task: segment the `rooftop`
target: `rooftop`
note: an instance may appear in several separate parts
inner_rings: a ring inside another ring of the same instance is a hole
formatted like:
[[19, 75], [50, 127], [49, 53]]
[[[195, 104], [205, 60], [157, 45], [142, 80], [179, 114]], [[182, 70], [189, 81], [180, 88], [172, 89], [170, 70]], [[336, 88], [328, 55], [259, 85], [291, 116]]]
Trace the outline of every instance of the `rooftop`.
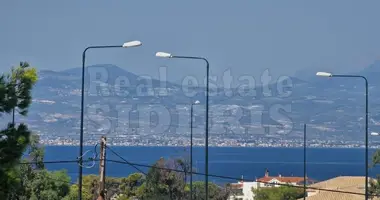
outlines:
[[297, 183], [305, 181], [303, 177], [291, 177], [275, 176], [266, 176], [258, 179], [256, 180], [259, 182], [265, 182], [269, 183], [270, 182], [274, 179], [278, 180], [279, 182], [286, 183]]
[[[324, 189], [342, 191], [340, 192], [327, 191], [323, 191], [316, 189], [307, 189], [310, 196], [305, 199], [310, 200], [363, 200], [364, 196], [365, 177], [355, 176], [341, 176], [335, 178], [324, 181], [314, 184], [313, 184], [308, 187]], [[364, 195], [357, 194], [348, 194], [343, 192], [360, 193]], [[379, 198], [375, 198], [372, 200], [379, 200]]]

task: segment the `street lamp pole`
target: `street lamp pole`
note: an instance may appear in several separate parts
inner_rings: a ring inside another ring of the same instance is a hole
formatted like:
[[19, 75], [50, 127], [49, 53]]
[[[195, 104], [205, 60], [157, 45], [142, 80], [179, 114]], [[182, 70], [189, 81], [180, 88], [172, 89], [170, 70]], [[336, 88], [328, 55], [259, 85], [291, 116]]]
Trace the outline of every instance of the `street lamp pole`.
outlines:
[[190, 118], [191, 116], [190, 123], [190, 200], [192, 200], [193, 188], [193, 106], [200, 103], [198, 102], [200, 101], [196, 101], [191, 104], [190, 113]]
[[192, 200], [192, 198], [193, 190], [192, 192], [193, 187], [192, 183], [193, 183], [193, 152], [193, 105], [194, 105], [192, 102], [191, 107], [191, 111], [190, 128], [190, 159], [190, 200]]
[[157, 57], [168, 58], [190, 59], [197, 60], [202, 60], [206, 62], [206, 75], [207, 79], [206, 84], [206, 105], [205, 134], [205, 190], [206, 200], [208, 199], [208, 183], [209, 157], [208, 159], [209, 153], [209, 131], [208, 133], [209, 125], [209, 120], [208, 122], [209, 116], [209, 63], [207, 59], [202, 57], [184, 56], [178, 56], [163, 52], [157, 52], [156, 55]]
[[358, 75], [337, 75], [325, 72], [319, 72], [315, 75], [319, 76], [328, 77], [334, 77], [353, 78], [360, 78], [364, 79], [365, 83], [365, 169], [365, 200], [368, 200], [369, 195], [368, 192], [368, 181], [369, 183], [368, 176], [369, 165], [368, 156], [368, 81], [366, 77]]
[[132, 42], [127, 42], [122, 45], [115, 45], [95, 46], [90, 46], [86, 48], [85, 49], [82, 54], [82, 72], [81, 93], [81, 106], [80, 127], [80, 146], [78, 160], [79, 158], [79, 175], [78, 182], [79, 186], [78, 191], [79, 200], [82, 200], [82, 183], [83, 171], [82, 167], [83, 159], [83, 135], [84, 129], [83, 131], [84, 125], [84, 94], [85, 74], [85, 66], [86, 54], [87, 50], [92, 49], [116, 48], [125, 48], [141, 46], [143, 44], [139, 41], [130, 41]]
[[306, 170], [306, 129], [307, 127], [305, 123], [304, 125], [304, 145], [303, 143], [304, 149], [304, 200], [305, 200], [307, 195], [306, 190], [306, 177], [307, 179], [306, 175], [307, 177]]

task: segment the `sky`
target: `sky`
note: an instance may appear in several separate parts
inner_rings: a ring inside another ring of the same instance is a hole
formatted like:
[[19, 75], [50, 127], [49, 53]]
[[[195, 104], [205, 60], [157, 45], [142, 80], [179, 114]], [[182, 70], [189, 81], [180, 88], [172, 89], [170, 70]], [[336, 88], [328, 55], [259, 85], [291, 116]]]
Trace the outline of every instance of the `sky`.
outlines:
[[154, 57], [155, 51], [166, 51], [178, 55], [206, 57], [210, 62], [211, 74], [220, 77], [226, 70], [230, 70], [233, 76], [251, 75], [259, 79], [266, 69], [274, 77], [283, 75], [292, 76], [297, 72], [324, 69], [334, 72], [358, 72], [380, 58], [380, 28], [378, 20], [380, 19], [380, 1], [331, 0], [307, 1], [299, 0], [277, 1], [242, 0], [238, 1], [222, 0], [194, 0], [190, 1], [164, 0], [157, 1], [147, 0], [134, 1], [130, 0], [110, 1], [91, 0], [86, 1], [15, 0], [13, 1], [0, 1], [0, 71], [4, 72], [20, 61], [27, 61], [39, 69], [61, 70], [81, 66], [82, 51], [89, 45], [118, 45], [131, 40], [140, 40], [144, 45], [137, 48], [92, 50], [87, 53], [87, 64], [114, 64], [136, 74], [158, 77], [158, 67], [167, 66], [168, 79], [176, 81], [187, 75], [201, 76], [205, 74], [204, 65], [201, 61], [171, 60]]

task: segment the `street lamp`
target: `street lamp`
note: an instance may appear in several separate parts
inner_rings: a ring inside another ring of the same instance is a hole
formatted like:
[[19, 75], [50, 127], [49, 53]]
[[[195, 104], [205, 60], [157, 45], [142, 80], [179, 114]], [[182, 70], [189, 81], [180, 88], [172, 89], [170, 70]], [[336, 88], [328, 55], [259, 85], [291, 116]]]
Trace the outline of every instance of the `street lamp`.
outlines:
[[115, 45], [95, 46], [90, 46], [86, 48], [85, 49], [82, 54], [82, 72], [81, 101], [81, 108], [80, 129], [80, 140], [79, 161], [79, 181], [78, 179], [79, 185], [78, 193], [79, 195], [79, 200], [83, 199], [82, 198], [82, 179], [83, 173], [82, 166], [83, 158], [82, 160], [83, 154], [83, 131], [84, 111], [84, 97], [85, 67], [85, 59], [87, 50], [92, 49], [116, 48], [127, 48], [140, 46], [143, 44], [139, 41], [131, 41], [125, 43], [121, 45]]
[[160, 52], [156, 52], [156, 57], [166, 58], [170, 58], [189, 59], [202, 60], [206, 62], [206, 74], [207, 78], [206, 85], [206, 111], [205, 138], [205, 191], [206, 199], [208, 199], [208, 165], [209, 163], [208, 154], [209, 147], [208, 142], [209, 138], [208, 127], [209, 121], [208, 123], [209, 109], [209, 63], [207, 59], [202, 57], [182, 56], [178, 56], [170, 54], [172, 53]]
[[190, 171], [191, 169], [190, 174], [190, 200], [192, 200], [193, 180], [193, 106], [198, 104], [200, 103], [197, 99], [196, 101], [191, 103], [190, 116]]
[[323, 72], [317, 72], [316, 74], [317, 76], [328, 77], [334, 77], [353, 78], [360, 78], [364, 79], [365, 83], [365, 90], [366, 88], [365, 95], [365, 116], [366, 114], [365, 123], [365, 200], [368, 200], [368, 170], [369, 166], [368, 159], [368, 81], [366, 77], [358, 75], [336, 75], [331, 73]]

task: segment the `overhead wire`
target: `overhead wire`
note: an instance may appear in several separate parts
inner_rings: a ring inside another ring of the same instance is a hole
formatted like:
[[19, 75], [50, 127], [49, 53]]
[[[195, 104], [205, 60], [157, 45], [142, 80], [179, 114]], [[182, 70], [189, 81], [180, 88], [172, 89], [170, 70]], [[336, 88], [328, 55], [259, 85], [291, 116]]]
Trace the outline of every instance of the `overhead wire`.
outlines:
[[[163, 170], [173, 171], [175, 172], [191, 174], [198, 175], [206, 176], [206, 174], [197, 172], [186, 172], [183, 170], [169, 168], [154, 166], [156, 165], [150, 165], [135, 163], [130, 162], [126, 163], [125, 161], [121, 161], [109, 159], [107, 159], [107, 161], [115, 163], [123, 164], [127, 164], [142, 167], [149, 168], [153, 168]], [[363, 193], [354, 192], [338, 190], [328, 189], [313, 187], [307, 187], [307, 189], [311, 189], [321, 191], [332, 192], [349, 194], [358, 195], [366, 195]], [[254, 182], [267, 184], [272, 185], [291, 187], [303, 189], [304, 187], [302, 186], [294, 185], [279, 183], [269, 183], [261, 181], [256, 180], [244, 179], [246, 181], [250, 181]], [[208, 174], [207, 175], [207, 176], [217, 178], [232, 180], [236, 180], [240, 181], [243, 179], [234, 177], [220, 175]]]
[[[110, 147], [107, 146], [105, 147], [122, 160], [121, 162], [120, 160], [106, 159], [107, 162], [109, 162], [121, 164], [125, 164], [129, 165], [133, 167], [141, 173], [145, 175], [148, 175], [144, 171], [137, 167], [151, 168], [176, 172], [196, 175], [213, 177], [216, 178], [241, 181], [243, 179], [234, 177], [221, 175], [209, 174], [202, 173], [198, 172], [190, 172], [178, 169], [168, 168], [164, 167], [160, 167], [155, 165], [140, 164], [138, 163], [130, 162], [124, 158]], [[340, 190], [328, 189], [313, 187], [307, 187], [307, 189], [313, 189], [313, 190], [329, 192], [342, 193], [356, 195], [365, 195], [364, 193], [345, 191]], [[32, 162], [20, 162], [17, 164], [35, 164], [39, 163], [50, 164], [75, 163], [78, 163], [78, 160], [59, 160], [55, 161]], [[294, 185], [279, 183], [269, 183], [257, 180], [245, 179], [243, 180], [245, 181], [249, 181], [266, 184], [273, 185], [290, 187], [299, 188], [303, 188], [303, 186]], [[78, 184], [70, 181], [65, 181], [51, 178], [49, 177], [45, 177], [53, 180], [58, 181], [64, 182], [72, 184]], [[90, 160], [84, 161], [82, 162], [87, 162], [100, 161], [97, 159], [93, 159], [95, 160]]]
[[[55, 161], [47, 161], [37, 162], [39, 161], [31, 162], [19, 162], [16, 164], [24, 164], [28, 165], [41, 163], [48, 164], [55, 164], [70, 163], [78, 163], [78, 160], [57, 160]], [[85, 162], [84, 160], [83, 162]], [[87, 162], [89, 162], [88, 160]]]
[[[97, 159], [98, 155], [97, 151], [97, 147], [99, 143], [98, 143], [94, 146], [94, 150], [92, 151], [93, 150], [88, 150], [84, 152], [81, 156], [78, 157], [78, 159], [82, 159], [88, 152], [93, 152], [92, 157], [88, 158], [89, 161], [92, 161], [92, 164], [88, 166], [84, 166], [78, 162], [78, 165], [84, 168], [85, 168], [89, 169], [94, 167], [95, 165], [95, 160]], [[83, 161], [82, 162], [83, 164]]]
[[[128, 161], [112, 149], [106, 145], [106, 148], [111, 151], [111, 152], [122, 160], [126, 163], [127, 163], [127, 164], [131, 162]], [[134, 165], [131, 164], [130, 166], [134, 168], [140, 172], [141, 173], [145, 175], [146, 175], [148, 174]]]

